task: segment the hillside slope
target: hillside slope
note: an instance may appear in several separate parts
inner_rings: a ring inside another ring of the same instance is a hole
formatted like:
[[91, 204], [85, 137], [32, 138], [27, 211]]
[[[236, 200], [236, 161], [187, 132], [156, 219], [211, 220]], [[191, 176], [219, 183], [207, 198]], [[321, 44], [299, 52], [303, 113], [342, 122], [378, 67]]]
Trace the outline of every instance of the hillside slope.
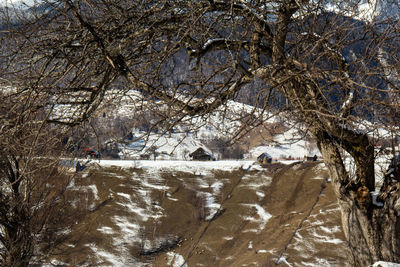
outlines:
[[340, 225], [340, 214], [326, 171], [321, 163], [273, 164], [265, 169], [244, 161], [208, 163], [202, 162], [179, 162], [173, 167], [148, 165], [144, 162], [132, 162], [131, 167], [108, 167], [103, 163], [91, 167], [83, 173], [81, 178], [77, 178], [73, 187], [86, 190], [92, 212], [78, 223], [70, 234], [71, 240], [64, 244], [64, 255], [57, 257], [58, 261], [73, 265], [88, 266], [181, 266], [186, 262], [188, 266], [274, 266], [277, 261], [284, 266], [346, 266], [346, 247]]

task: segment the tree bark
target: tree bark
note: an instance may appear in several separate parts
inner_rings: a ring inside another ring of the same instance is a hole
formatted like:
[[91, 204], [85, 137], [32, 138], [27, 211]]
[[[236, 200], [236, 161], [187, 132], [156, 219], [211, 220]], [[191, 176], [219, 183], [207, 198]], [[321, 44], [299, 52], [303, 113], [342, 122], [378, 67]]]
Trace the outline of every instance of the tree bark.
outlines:
[[19, 203], [14, 205], [16, 206], [11, 210], [13, 215], [11, 219], [6, 225], [8, 225], [4, 228], [5, 246], [6, 250], [4, 262], [6, 266], [15, 267], [20, 267], [29, 266], [30, 259], [33, 253], [33, 239], [32, 234], [29, 227], [27, 227], [29, 219], [26, 215], [30, 212], [24, 208], [23, 204]]
[[[399, 182], [391, 179], [382, 189], [378, 198], [380, 202], [377, 204], [372, 201], [371, 193], [366, 189], [362, 195], [360, 188], [364, 186], [348, 187], [352, 183], [344, 182], [349, 180], [337, 147], [328, 140], [319, 140], [320, 149], [323, 155], [325, 163], [329, 170], [332, 180], [335, 192], [337, 196], [341, 211], [343, 229], [351, 254], [349, 258], [351, 266], [368, 266], [378, 261], [400, 262], [400, 190]], [[367, 169], [371, 166], [363, 166]]]

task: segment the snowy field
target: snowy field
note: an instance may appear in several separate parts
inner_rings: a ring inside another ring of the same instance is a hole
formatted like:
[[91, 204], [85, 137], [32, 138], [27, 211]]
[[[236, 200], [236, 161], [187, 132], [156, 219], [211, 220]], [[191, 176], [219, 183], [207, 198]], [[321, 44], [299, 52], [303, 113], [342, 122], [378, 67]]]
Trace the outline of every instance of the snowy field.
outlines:
[[230, 171], [240, 169], [259, 168], [257, 164], [254, 163], [254, 160], [232, 160], [210, 161], [195, 161], [173, 160], [155, 160], [157, 161], [149, 160], [96, 160], [95, 162], [102, 166], [116, 166], [126, 168], [131, 168], [152, 169], [156, 171], [163, 170], [169, 170], [194, 173], [201, 173], [201, 171], [208, 171], [215, 170]]

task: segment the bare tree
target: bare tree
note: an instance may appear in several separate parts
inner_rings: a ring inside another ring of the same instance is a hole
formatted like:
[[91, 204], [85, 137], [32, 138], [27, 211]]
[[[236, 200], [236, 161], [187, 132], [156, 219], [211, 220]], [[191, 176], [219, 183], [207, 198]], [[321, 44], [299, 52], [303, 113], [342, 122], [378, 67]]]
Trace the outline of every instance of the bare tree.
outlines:
[[[64, 145], [62, 141], [66, 135], [67, 128], [57, 127], [52, 127], [45, 122], [46, 116], [40, 108], [42, 97], [30, 97], [35, 93], [31, 90], [17, 90], [4, 86], [0, 95], [1, 102], [0, 157], [0, 266], [27, 266], [31, 263], [40, 263], [47, 260], [46, 255], [50, 256], [57, 251], [59, 244], [66, 240], [68, 231], [77, 221], [84, 211], [79, 195], [67, 195], [67, 188], [74, 176], [74, 172], [67, 171], [71, 166], [61, 163], [60, 158], [64, 153]], [[80, 203], [75, 207], [71, 206], [71, 198]]]
[[[366, 266], [378, 260], [400, 262], [399, 178], [386, 175], [378, 197], [379, 203], [372, 201], [372, 194], [375, 190], [375, 166], [374, 135], [379, 133], [378, 129], [386, 129], [396, 135], [398, 128], [397, 115], [399, 111], [399, 20], [385, 12], [385, 4], [381, 8], [371, 7], [372, 12], [365, 14], [360, 1], [289, 0], [271, 1], [129, 1], [122, 0], [103, 1], [44, 1], [27, 12], [3, 10], [3, 17], [8, 22], [2, 35], [2, 78], [21, 90], [28, 88], [34, 93], [48, 95], [41, 107], [48, 112], [46, 122], [62, 125], [76, 125], [90, 117], [101, 105], [129, 97], [136, 103], [132, 108], [132, 117], [150, 111], [159, 118], [152, 123], [167, 129], [178, 123], [190, 123], [193, 118], [200, 117], [207, 119], [208, 114], [218, 110], [223, 112], [229, 100], [253, 96], [245, 101], [254, 104], [253, 115], [237, 114], [237, 119], [243, 122], [232, 138], [240, 138], [251, 128], [260, 125], [269, 114], [278, 114], [300, 123], [307, 129], [317, 143], [330, 173], [341, 210], [343, 228], [352, 254], [350, 260], [356, 266]], [[356, 171], [353, 176], [343, 160], [346, 155], [350, 155]]]
[[[83, 198], [76, 194], [72, 195], [68, 191], [68, 187], [75, 174], [66, 170], [71, 166], [62, 163], [60, 157], [64, 155], [66, 146], [62, 141], [69, 135], [70, 127], [49, 125], [48, 121], [52, 119], [52, 113], [56, 108], [53, 102], [54, 92], [50, 89], [39, 90], [33, 83], [35, 79], [31, 79], [35, 74], [31, 70], [36, 69], [35, 57], [27, 58], [12, 49], [21, 39], [11, 34], [10, 29], [23, 21], [14, 16], [19, 16], [6, 9], [1, 9], [1, 31], [0, 38], [2, 44], [0, 58], [1, 63], [0, 92], [0, 242], [0, 266], [28, 266], [33, 263], [40, 264], [47, 261], [47, 257], [59, 252], [59, 245], [68, 238], [68, 232], [84, 212]], [[17, 68], [20, 72], [17, 76], [27, 75], [27, 79], [14, 79]], [[37, 76], [36, 82], [44, 78], [42, 73]], [[75, 207], [71, 205], [71, 198], [78, 203]], [[77, 112], [71, 109], [62, 112]]]

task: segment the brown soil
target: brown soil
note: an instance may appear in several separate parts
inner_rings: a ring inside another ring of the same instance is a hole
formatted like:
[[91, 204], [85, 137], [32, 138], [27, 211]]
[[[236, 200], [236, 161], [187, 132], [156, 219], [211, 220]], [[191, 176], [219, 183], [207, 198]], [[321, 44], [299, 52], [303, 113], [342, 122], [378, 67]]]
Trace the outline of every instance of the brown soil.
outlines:
[[[91, 212], [78, 223], [71, 233], [72, 241], [63, 245], [63, 253], [55, 258], [73, 266], [141, 266], [174, 266], [179, 266], [178, 256], [182, 256], [188, 266], [276, 266], [279, 258], [282, 266], [289, 266], [285, 260], [292, 266], [303, 266], [311, 264], [315, 266], [346, 266], [346, 255], [347, 251], [340, 225], [340, 213], [326, 171], [320, 163], [308, 162], [289, 165], [273, 164], [262, 171], [249, 171], [238, 170], [231, 172], [214, 171], [205, 177], [188, 173], [168, 171], [153, 174], [150, 170], [110, 168], [93, 168], [88, 171], [87, 177], [77, 179], [76, 186], [96, 185], [98, 192], [96, 197], [88, 189], [88, 198], [92, 199]], [[207, 198], [211, 194], [221, 206], [213, 218], [209, 219], [212, 211], [207, 205]], [[153, 215], [145, 219], [132, 210], [132, 205], [139, 207]], [[223, 184], [220, 191], [212, 189], [213, 182]], [[153, 189], [143, 191], [143, 180]], [[111, 261], [105, 254], [117, 256], [116, 262]], [[261, 219], [266, 217], [266, 212], [272, 216], [267, 222]], [[135, 231], [133, 224], [141, 225], [139, 230]], [[121, 218], [125, 220], [125, 224], [117, 224]]]

